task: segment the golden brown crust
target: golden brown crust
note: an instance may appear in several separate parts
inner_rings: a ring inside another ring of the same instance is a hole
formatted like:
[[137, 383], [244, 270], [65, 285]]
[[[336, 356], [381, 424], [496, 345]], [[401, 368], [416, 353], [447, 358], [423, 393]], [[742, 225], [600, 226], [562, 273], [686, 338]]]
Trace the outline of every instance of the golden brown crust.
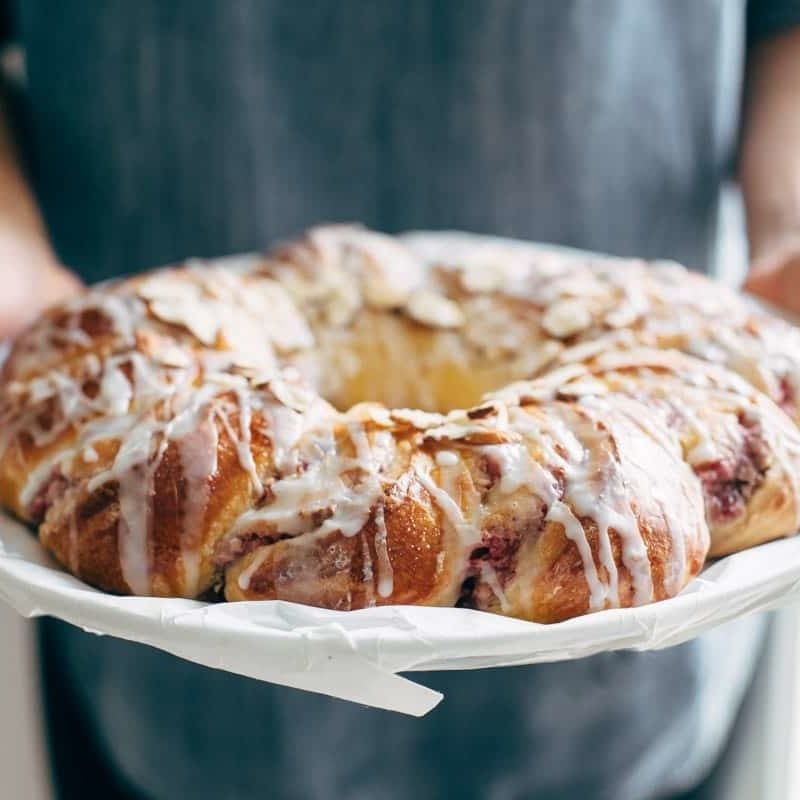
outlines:
[[[797, 416], [798, 333], [709, 282], [671, 265], [581, 259], [480, 238], [394, 239], [360, 229], [331, 226], [263, 257], [251, 256], [208, 265], [193, 262], [100, 287], [48, 313], [18, 339], [0, 375], [0, 504], [37, 526], [43, 544], [72, 572], [97, 587], [119, 593], [196, 597], [223, 585], [227, 600], [284, 599], [345, 610], [385, 604], [463, 605], [546, 623], [605, 608], [637, 605], [675, 595], [701, 569], [709, 547], [718, 555], [795, 531], [800, 510], [800, 434], [781, 408]], [[370, 395], [406, 409], [353, 403]], [[642, 346], [679, 349], [715, 363], [670, 351], [642, 350]], [[525, 379], [481, 400], [487, 389]], [[476, 407], [446, 412], [453, 402]], [[336, 412], [317, 391], [344, 409]]]
[[[449, 563], [445, 542], [447, 532], [423, 488], [408, 474], [394, 484], [387, 493], [382, 511], [386, 530], [386, 548], [391, 568], [391, 592], [383, 597], [380, 591], [380, 553], [376, 543], [378, 531], [374, 516], [356, 535], [347, 537], [337, 531], [323, 536], [312, 533], [256, 549], [226, 570], [225, 596], [229, 600], [278, 599], [343, 610], [352, 610], [372, 605], [397, 604], [453, 605], [457, 599], [461, 583], [461, 564]], [[245, 583], [239, 580], [243, 574], [250, 576]]]
[[[458, 441], [458, 457], [441, 442], [398, 479], [393, 479], [365, 525], [354, 535], [308, 533], [256, 548], [226, 570], [227, 600], [283, 599], [346, 610], [390, 603], [469, 606], [541, 622], [551, 622], [606, 607], [627, 606], [671, 596], [701, 569], [709, 540], [699, 490], [665, 428], [658, 432], [667, 442], [650, 435], [631, 442], [631, 423], [623, 413], [558, 404], [516, 409], [504, 437], [490, 437], [498, 420], [483, 410], [472, 415], [490, 422], [479, 437], [474, 430]], [[497, 462], [509, 446], [520, 449], [513, 458], [532, 461], [524, 469], [541, 469], [541, 478], [553, 477], [553, 486], [520, 480], [504, 487], [503, 479], [513, 479], [511, 466], [504, 476]], [[573, 464], [565, 451], [552, 450], [553, 472], [549, 474], [547, 449], [554, 443], [545, 433], [521, 442], [532, 427], [561, 431], [568, 447], [591, 449], [590, 464]], [[392, 591], [385, 591], [376, 520], [378, 513], [384, 518]], [[658, 467], [672, 471], [658, 498], [649, 488]], [[634, 487], [637, 497], [601, 498], [608, 487], [623, 485]], [[608, 502], [613, 510], [595, 520], [591, 514], [594, 504]], [[635, 401], [627, 405], [626, 413], [645, 412]], [[443, 485], [455, 506], [439, 496]], [[585, 472], [585, 477], [564, 474], [573, 468]]]
[[[565, 370], [561, 380], [555, 372], [539, 382], [548, 386], [540, 396], [586, 396], [596, 391], [606, 397], [615, 392], [645, 400], [651, 411], [660, 415], [679, 436], [685, 461], [693, 468], [703, 487], [711, 536], [710, 556], [719, 556], [797, 532], [800, 509], [798, 478], [800, 474], [800, 434], [795, 424], [762, 393], [726, 370], [673, 351], [636, 350], [604, 353]], [[536, 392], [536, 383], [528, 388]]]
[[[178, 445], [173, 440], [167, 444], [152, 477], [147, 505], [148, 562], [151, 583], [148, 593], [158, 596], [196, 596], [214, 583], [217, 568], [214, 562], [216, 545], [237, 519], [255, 501], [251, 479], [240, 463], [229, 429], [236, 430], [240, 423], [239, 413], [231, 409], [225, 424], [218, 418], [211, 421], [216, 430], [216, 470], [203, 478], [204, 500], [192, 518], [196, 527], [186, 527], [190, 501], [189, 491], [198, 492], [203, 488], [188, 481]], [[121, 519], [119, 481], [112, 479], [93, 487], [93, 480], [103, 468], [110, 469], [117, 451], [116, 447], [103, 448], [95, 445], [99, 458], [89, 465], [81, 463], [70, 471], [71, 488], [51, 505], [40, 528], [41, 541], [58, 559], [86, 581], [109, 591], [124, 594], [135, 592], [122, 575], [118, 545]], [[265, 481], [272, 472], [272, 448], [267, 422], [256, 413], [251, 422], [251, 452], [259, 477]], [[197, 555], [196, 575], [187, 575], [186, 551]], [[76, 543], [75, 530], [81, 531]], [[220, 400], [231, 399], [223, 394]]]

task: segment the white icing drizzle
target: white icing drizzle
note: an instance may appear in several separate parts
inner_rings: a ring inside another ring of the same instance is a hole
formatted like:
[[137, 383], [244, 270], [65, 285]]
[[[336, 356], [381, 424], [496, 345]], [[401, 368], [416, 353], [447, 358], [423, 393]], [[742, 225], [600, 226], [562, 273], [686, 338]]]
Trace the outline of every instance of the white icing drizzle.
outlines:
[[271, 501], [262, 508], [249, 509], [240, 516], [233, 528], [234, 532], [242, 532], [266, 524], [278, 532], [290, 535], [295, 535], [312, 529], [311, 518], [315, 513], [327, 511], [334, 497], [342, 496], [346, 490], [340, 479], [338, 459], [328, 454], [299, 474], [285, 477], [271, 485]]
[[251, 450], [250, 431], [250, 408], [248, 400], [241, 402], [240, 391], [237, 386], [236, 394], [239, 407], [239, 434], [235, 431], [232, 425], [225, 405], [221, 403], [215, 404], [215, 412], [222, 424], [229, 439], [235, 448], [240, 467], [248, 474], [253, 492], [258, 495], [263, 494], [263, 486], [257, 473]]
[[[580, 480], [571, 482], [565, 495], [582, 516], [592, 516], [598, 527], [602, 550], [608, 560], [603, 563], [608, 572], [612, 602], [618, 606], [617, 583], [617, 571], [612, 558], [609, 531], [612, 527], [621, 538], [623, 563], [631, 576], [634, 592], [634, 604], [639, 605], [650, 602], [653, 597], [653, 587], [651, 566], [644, 540], [631, 504], [631, 491], [625, 483], [616, 460], [610, 458], [596, 470], [603, 475], [602, 486], [593, 487], [591, 473], [587, 470], [582, 472]], [[603, 437], [596, 428], [596, 424], [587, 420], [582, 427], [588, 454], [598, 455], [604, 451]], [[593, 405], [605, 410], [609, 417], [611, 409], [604, 401], [594, 400]], [[672, 536], [680, 535], [682, 531], [672, 531]]]
[[361, 481], [352, 487], [342, 484], [344, 491], [340, 495], [333, 515], [322, 524], [320, 531], [339, 531], [346, 536], [352, 536], [361, 531], [368, 521], [375, 504], [383, 501], [383, 489], [377, 472], [378, 466], [375, 462], [368, 438], [361, 423], [352, 422], [347, 425], [348, 433], [356, 451], [356, 460], [351, 463], [342, 461], [346, 469], [351, 466], [361, 469], [363, 476]]
[[200, 560], [200, 546], [204, 521], [211, 488], [209, 480], [217, 472], [218, 431], [211, 411], [192, 429], [176, 440], [186, 486], [182, 520], [181, 551], [185, 580], [190, 592], [196, 591], [198, 587]]
[[362, 570], [362, 578], [365, 588], [366, 598], [367, 596], [366, 604], [367, 608], [376, 606], [375, 595], [375, 577], [372, 557], [367, 539], [362, 529], [361, 538], [362, 559], [363, 563]]
[[[622, 539], [623, 561], [632, 574], [637, 604], [648, 601], [653, 590], [649, 578], [649, 565], [638, 525], [627, 504], [625, 494], [616, 490], [615, 463], [593, 464], [593, 457], [600, 453], [603, 446], [598, 436], [596, 446], [590, 444], [581, 462], [565, 465], [566, 482], [565, 499], [582, 517], [590, 517], [596, 522], [598, 533], [598, 554], [607, 574], [607, 593], [610, 604], [615, 607], [619, 605], [618, 574], [613, 555], [610, 538], [610, 528], [614, 529]], [[648, 571], [643, 573], [640, 567], [643, 551]], [[621, 514], [611, 507], [613, 501], [622, 509]]]
[[590, 609], [595, 610], [602, 609], [608, 596], [607, 588], [600, 580], [588, 540], [582, 525], [569, 508], [563, 503], [559, 501], [551, 505], [547, 515], [548, 520], [561, 524], [568, 539], [574, 542], [580, 554], [584, 568], [584, 574], [589, 590]]
[[[389, 432], [383, 432], [380, 437], [384, 445], [372, 449], [361, 425], [352, 423], [347, 429], [356, 450], [356, 459], [345, 459], [339, 454], [332, 431], [321, 431], [307, 443], [307, 455], [313, 459], [304, 471], [283, 477], [271, 486], [271, 501], [262, 508], [248, 510], [238, 518], [232, 532], [242, 532], [266, 525], [280, 533], [294, 535], [314, 530], [313, 518], [321, 513], [330, 515], [315, 529], [322, 533], [338, 532], [347, 537], [355, 536], [366, 524], [375, 505], [384, 496], [378, 473], [381, 465], [390, 461], [393, 454], [393, 441]], [[346, 472], [357, 469], [361, 475], [360, 479], [347, 478]]]
[[128, 413], [133, 395], [133, 387], [131, 383], [119, 367], [119, 360], [111, 360], [100, 382], [100, 395], [107, 413], [118, 416]]
[[[80, 452], [85, 463], [94, 463], [99, 457], [92, 444], [102, 439], [126, 436], [135, 425], [140, 410], [166, 399], [190, 383], [192, 372], [174, 372], [161, 381], [152, 367], [139, 353], [127, 353], [107, 359], [104, 367], [94, 355], [86, 356], [80, 379], [52, 370], [32, 383], [29, 402], [33, 404], [33, 414], [38, 413], [36, 402], [54, 398], [61, 413], [48, 432], [34, 427], [33, 434], [37, 444], [45, 444], [61, 435], [69, 426], [83, 424], [76, 442], [38, 465], [29, 475], [20, 493], [20, 503], [27, 508], [55, 467], [65, 468]], [[99, 377], [99, 391], [96, 397], [90, 399], [81, 389], [83, 380]], [[13, 426], [8, 426], [6, 441], [19, 429], [26, 425], [30, 429], [29, 415], [21, 415]], [[126, 363], [132, 366], [133, 382], [128, 381], [121, 368]]]
[[[551, 413], [544, 424], [551, 430], [546, 430], [529, 414], [520, 408], [513, 406], [509, 409], [513, 429], [536, 442], [542, 450], [549, 465], [562, 471], [566, 481], [564, 500], [580, 508], [581, 515], [594, 518], [598, 504], [596, 495], [591, 491], [587, 495], [581, 492], [581, 481], [586, 479], [585, 471], [578, 467], [586, 458], [583, 446], [561, 420]], [[603, 560], [612, 585], [605, 585], [600, 578], [586, 533], [581, 522], [568, 505], [558, 498], [553, 477], [545, 472], [536, 482], [538, 493], [549, 504], [545, 520], [561, 524], [567, 537], [575, 543], [581, 558], [587, 583], [591, 610], [601, 610], [607, 603], [618, 604], [618, 595], [616, 591], [616, 566], [611, 558]], [[561, 456], [555, 446], [556, 441], [567, 451], [567, 459]], [[601, 558], [608, 555], [610, 548], [600, 545]]]
[[[651, 601], [653, 590], [649, 559], [637, 521], [630, 506], [629, 493], [617, 477], [618, 467], [611, 459], [601, 464], [595, 461], [604, 451], [603, 436], [587, 419], [578, 425], [585, 443], [581, 443], [563, 421], [555, 413], [558, 406], [551, 407], [545, 421], [537, 422], [532, 415], [512, 406], [510, 410], [512, 429], [532, 439], [541, 449], [550, 468], [558, 468], [565, 477], [564, 498], [559, 500], [548, 494], [548, 485], [552, 487], [552, 476], [540, 475], [536, 483], [537, 491], [549, 504], [547, 519], [562, 524], [568, 537], [576, 543], [583, 562], [593, 610], [609, 605], [619, 606], [618, 572], [611, 545], [610, 530], [614, 529], [621, 538], [623, 562], [633, 581], [635, 604], [642, 604]], [[586, 534], [575, 512], [580, 516], [593, 519], [597, 525], [599, 540], [598, 555], [607, 575], [606, 584], [601, 581]], [[556, 448], [557, 442], [566, 453], [563, 457]]]
[[269, 433], [272, 445], [272, 457], [276, 468], [283, 474], [294, 472], [299, 468], [298, 458], [299, 452], [296, 446], [309, 422], [308, 417], [288, 407], [278, 404], [274, 404], [267, 408], [265, 412], [270, 422], [270, 428]]
[[558, 496], [554, 476], [532, 457], [523, 443], [507, 443], [482, 447], [481, 451], [497, 464], [500, 471], [500, 478], [497, 488], [500, 493], [507, 495], [512, 494], [523, 488], [528, 488], [534, 491], [548, 506], [557, 500]]
[[365, 432], [363, 424], [356, 422], [350, 422], [347, 426], [349, 436], [355, 448], [358, 466], [371, 475], [373, 474], [372, 463], [372, 454], [368, 438]]
[[[198, 588], [201, 560], [200, 545], [219, 448], [218, 424], [225, 430], [255, 496], [265, 494], [253, 450], [254, 426], [262, 417], [268, 425], [275, 477], [265, 506], [243, 512], [232, 531], [264, 525], [284, 535], [340, 533], [348, 538], [362, 532], [363, 579], [370, 604], [394, 594], [384, 503], [384, 471], [395, 455], [395, 439], [389, 430], [375, 432], [334, 413], [322, 402], [304, 407], [273, 400], [232, 368], [250, 365], [272, 375], [279, 361], [270, 346], [282, 353], [313, 347], [313, 333], [295, 307], [295, 292], [271, 280], [247, 282], [261, 261], [256, 256], [229, 269], [198, 267], [144, 279], [137, 296], [113, 286], [68, 303], [69, 325], [42, 324], [20, 357], [22, 367], [35, 366], [38, 353], [52, 354], [55, 339], [90, 348], [94, 340], [78, 327], [82, 310], [98, 309], [112, 322], [112, 356], [86, 355], [76, 377], [67, 365], [48, 361], [47, 372], [21, 383], [20, 402], [34, 408], [51, 402], [55, 421], [45, 429], [33, 413], [20, 415], [0, 433], [0, 455], [19, 430], [28, 431], [37, 447], [48, 446], [73, 425], [76, 440], [29, 472], [19, 498], [27, 509], [56, 469], [68, 480], [76, 457], [91, 466], [109, 451], [99, 442], [120, 439], [113, 463], [88, 481], [90, 492], [108, 481], [117, 481], [120, 513], [118, 543], [122, 574], [133, 592], [146, 595], [151, 590], [151, 518], [154, 477], [170, 442], [176, 446], [185, 484], [181, 557], [189, 593]], [[486, 509], [477, 493], [469, 494], [462, 448], [472, 448], [467, 436], [492, 429], [520, 434], [524, 440], [476, 447], [497, 465], [500, 475], [489, 499], [501, 502], [522, 489], [536, 494], [547, 507], [546, 520], [560, 524], [581, 555], [592, 609], [619, 605], [619, 575], [613, 552], [611, 530], [620, 538], [623, 564], [632, 578], [635, 604], [651, 601], [654, 592], [649, 558], [637, 518], [658, 508], [672, 535], [672, 566], [664, 584], [677, 592], [685, 576], [685, 537], [694, 524], [685, 510], [693, 505], [682, 476], [670, 477], [670, 490], [648, 483], [648, 448], [628, 448], [617, 462], [608, 443], [628, 436], [620, 424], [671, 449], [671, 436], [657, 425], [651, 430], [629, 410], [592, 399], [572, 407], [552, 401], [569, 381], [551, 372], [553, 384], [535, 413], [496, 400], [492, 417], [473, 422], [454, 411], [437, 427], [419, 425], [433, 441], [454, 441], [457, 450], [438, 450], [431, 465], [417, 461], [416, 476], [466, 549], [479, 542]], [[758, 335], [739, 324], [748, 318], [732, 296], [667, 265], [649, 273], [641, 263], [604, 261], [593, 263], [496, 245], [476, 248], [475, 242], [447, 254], [459, 262], [446, 266], [469, 295], [499, 292], [539, 302], [554, 336], [597, 337], [596, 320], [616, 328], [636, 324], [637, 332], [608, 334], [608, 342], [666, 342], [723, 362], [763, 387], [774, 387], [779, 375], [800, 386], [798, 362], [787, 347], [768, 363]], [[447, 326], [436, 316], [448, 307], [467, 328], [473, 322], [429, 275], [421, 244], [407, 249], [390, 239], [352, 229], [321, 229], [310, 237], [322, 261], [335, 263], [334, 277], [355, 277], [356, 300], [374, 308], [399, 308], [429, 324]], [[690, 465], [716, 459], [723, 438], [701, 410], [680, 398], [675, 406], [697, 441], [685, 456]], [[792, 436], [769, 444], [777, 466], [790, 482], [800, 525], [799, 445]], [[484, 562], [480, 574], [506, 611], [509, 605], [496, 571]], [[68, 561], [74, 572], [78, 567], [79, 535], [74, 508], [69, 520]], [[243, 590], [269, 555], [264, 546], [238, 578]], [[722, 321], [730, 308], [737, 322], [697, 328], [697, 314]], [[582, 519], [592, 519], [598, 530], [596, 561]], [[506, 265], [499, 283], [486, 268], [487, 259]], [[372, 518], [375, 526], [374, 558], [363, 529]], [[181, 336], [164, 336], [164, 322], [186, 327]], [[340, 439], [345, 428], [355, 453], [343, 456]], [[183, 302], [187, 278], [200, 309]], [[538, 332], [530, 350], [554, 343]], [[230, 424], [231, 393], [238, 409], [238, 426]], [[265, 303], [276, 306], [268, 322], [260, 319]], [[651, 396], [670, 400], [670, 388], [651, 391]], [[93, 397], [83, 390], [88, 380], [97, 388]], [[157, 337], [169, 338], [169, 354]], [[6, 400], [17, 390], [5, 384]]]
[[683, 419], [691, 428], [698, 441], [686, 455], [687, 462], [694, 465], [713, 461], [719, 457], [719, 450], [708, 428], [686, 404], [682, 403], [680, 407], [680, 413]]
[[[163, 421], [150, 414], [139, 420], [129, 417], [117, 418], [117, 426], [125, 424], [120, 445], [111, 467], [94, 476], [87, 485], [90, 492], [110, 481], [117, 481], [120, 516], [118, 527], [118, 547], [122, 574], [131, 591], [144, 596], [150, 592], [151, 570], [150, 516], [152, 509], [153, 480], [170, 441], [177, 440], [187, 484], [181, 543], [184, 570], [188, 587], [196, 584], [198, 576], [199, 552], [194, 544], [202, 522], [207, 500], [207, 480], [216, 470], [216, 427], [211, 419], [200, 425], [201, 415], [219, 389], [215, 384], [206, 384], [202, 387], [168, 398], [173, 418]], [[91, 442], [96, 437], [107, 437], [111, 431], [98, 420], [97, 431], [87, 425], [82, 438]], [[200, 447], [189, 444], [192, 436], [199, 436], [204, 444]], [[184, 447], [192, 452], [191, 463], [185, 458]]]
[[[693, 434], [697, 441], [685, 454], [686, 461], [692, 466], [713, 461], [720, 457], [719, 448], [709, 427], [695, 412], [672, 380], [667, 381], [656, 373], [649, 373], [646, 369], [638, 367], [633, 375], [615, 372], [605, 377], [612, 380], [618, 388], [629, 396], [634, 397], [643, 393], [649, 398], [658, 399], [679, 416], [681, 421]], [[660, 435], [659, 431], [651, 428], [649, 435]], [[692, 388], [687, 386], [683, 392], [691, 392]], [[642, 377], [647, 381], [645, 386], [642, 382]]]
[[[664, 578], [665, 587], [675, 594], [682, 588], [686, 569], [686, 547], [684, 536], [699, 524], [686, 514], [686, 509], [692, 509], [695, 505], [687, 495], [685, 480], [675, 480], [675, 474], [686, 469], [680, 461], [680, 447], [677, 441], [668, 439], [666, 430], [654, 425], [646, 426], [636, 413], [631, 411], [626, 402], [620, 402], [618, 406], [624, 417], [634, 428], [634, 436], [651, 437], [657, 439], [666, 453], [672, 453], [675, 459], [664, 472], [663, 482], [680, 486], [680, 496], [684, 501], [684, 506], [678, 506], [676, 494], [672, 494], [672, 502], [666, 502], [659, 484], [648, 477], [653, 473], [636, 458], [630, 447], [626, 451], [627, 463], [644, 477], [639, 484], [641, 492], [647, 492], [650, 498], [657, 504], [670, 535], [671, 547], [670, 571]], [[630, 443], [635, 443], [638, 439], [632, 438]], [[640, 499], [644, 501], [644, 495]], [[702, 526], [702, 520], [698, 523]]]
[[263, 493], [262, 483], [258, 475], [252, 453], [251, 428], [252, 414], [251, 403], [251, 393], [241, 387], [236, 387], [235, 391], [239, 408], [239, 421], [240, 437], [236, 439], [236, 446], [240, 464], [249, 474], [254, 491], [259, 495]]
[[239, 574], [237, 584], [242, 591], [248, 591], [253, 577], [265, 562], [269, 554], [269, 548], [263, 547], [258, 551], [249, 565]]
[[372, 591], [376, 588], [380, 597], [387, 598], [392, 594], [394, 581], [392, 567], [388, 550], [388, 533], [385, 521], [383, 492], [369, 440], [362, 424], [350, 422], [348, 426], [348, 432], [356, 450], [356, 454], [360, 467], [368, 472], [367, 482], [374, 484], [370, 492], [370, 498], [373, 492], [379, 495], [372, 512], [375, 528], [374, 544], [377, 561], [378, 576], [375, 584], [369, 547], [364, 537], [363, 542], [365, 564], [369, 557], [369, 569]]
[[437, 466], [443, 467], [454, 466], [459, 463], [458, 455], [452, 451], [446, 450], [441, 450], [436, 453], [435, 459]]
[[447, 492], [436, 484], [429, 474], [418, 468], [415, 474], [419, 481], [429, 494], [431, 498], [441, 511], [444, 517], [458, 535], [462, 543], [469, 546], [477, 543], [480, 539], [480, 530], [476, 524], [466, 519], [460, 507]]
[[[604, 585], [601, 580], [582, 524], [569, 507], [559, 499], [554, 476], [534, 459], [523, 444], [510, 443], [481, 448], [500, 466], [501, 476], [497, 489], [504, 494], [512, 494], [522, 488], [530, 488], [545, 502], [548, 508], [545, 520], [561, 524], [567, 537], [575, 543], [582, 560], [589, 592], [591, 610], [600, 610], [608, 603], [614, 606], [619, 605], [618, 572], [611, 549], [608, 531], [609, 526], [598, 521], [598, 497], [593, 494], [589, 503], [581, 502], [582, 498], [576, 494], [576, 473], [574, 469], [568, 471], [568, 482], [569, 499], [574, 505], [592, 509], [590, 515], [598, 522], [600, 559], [608, 576], [608, 583]], [[563, 468], [568, 465], [548, 446], [549, 452], [555, 463]], [[527, 433], [538, 429], [531, 425], [525, 425]]]
[[90, 482], [90, 492], [110, 479], [118, 482], [118, 494], [120, 515], [117, 540], [123, 578], [134, 594], [144, 595], [150, 594], [150, 569], [149, 518], [152, 479], [160, 460], [165, 442], [164, 436], [155, 457], [150, 461], [151, 445], [154, 431], [159, 427], [157, 423], [145, 422], [135, 427], [121, 445], [111, 469], [106, 473], [102, 473]]
[[383, 598], [389, 598], [394, 592], [394, 574], [388, 550], [388, 533], [385, 520], [384, 503], [379, 503], [376, 508], [374, 518], [376, 527], [375, 542], [375, 547], [377, 558], [378, 573], [377, 590], [379, 595]]
[[89, 296], [90, 302], [85, 306], [97, 308], [111, 320], [114, 332], [125, 344], [133, 344], [135, 340], [135, 326], [144, 314], [144, 305], [137, 297], [129, 295], [119, 295], [98, 290], [93, 292]]
[[62, 455], [61, 453], [57, 453], [50, 457], [43, 459], [27, 476], [26, 480], [21, 489], [19, 495], [19, 501], [22, 508], [28, 508], [33, 502], [36, 496], [52, 473], [59, 465]]
[[503, 612], [507, 613], [511, 608], [510, 604], [495, 570], [489, 563], [483, 561], [480, 568], [481, 578], [490, 588], [499, 602]]

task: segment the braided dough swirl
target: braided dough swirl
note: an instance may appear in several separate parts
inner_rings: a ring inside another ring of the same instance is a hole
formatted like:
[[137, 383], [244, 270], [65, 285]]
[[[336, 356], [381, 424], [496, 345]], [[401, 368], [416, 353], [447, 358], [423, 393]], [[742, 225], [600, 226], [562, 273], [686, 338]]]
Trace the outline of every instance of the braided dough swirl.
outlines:
[[464, 234], [386, 236], [352, 226], [324, 226], [270, 253], [180, 265], [101, 285], [50, 311], [16, 340], [0, 377], [0, 503], [37, 528], [41, 541], [68, 570], [96, 587], [121, 594], [246, 599], [285, 599], [343, 610], [397, 603], [467, 606], [549, 623], [603, 608], [639, 605], [675, 595], [700, 571], [708, 555], [721, 555], [796, 531], [800, 512], [800, 332], [760, 310], [741, 296], [674, 264], [595, 258]]

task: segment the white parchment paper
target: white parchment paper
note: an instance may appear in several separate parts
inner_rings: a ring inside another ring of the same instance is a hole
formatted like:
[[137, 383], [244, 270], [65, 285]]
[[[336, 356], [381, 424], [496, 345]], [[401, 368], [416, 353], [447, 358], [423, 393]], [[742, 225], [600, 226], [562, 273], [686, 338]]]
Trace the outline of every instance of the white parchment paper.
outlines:
[[174, 599], [116, 597], [96, 590], [60, 570], [27, 529], [0, 512], [0, 598], [28, 617], [52, 615], [94, 633], [110, 635], [150, 645], [197, 663], [275, 683], [421, 717], [439, 703], [443, 695], [397, 674], [417, 670], [466, 669], [528, 664], [578, 658], [602, 651], [626, 648], [645, 650], [673, 646], [745, 613], [769, 609], [800, 599], [800, 538], [777, 541], [725, 558], [711, 565], [676, 598], [635, 609], [608, 610], [553, 625], [541, 625], [470, 610], [398, 606], [337, 613], [280, 601], [212, 604]]

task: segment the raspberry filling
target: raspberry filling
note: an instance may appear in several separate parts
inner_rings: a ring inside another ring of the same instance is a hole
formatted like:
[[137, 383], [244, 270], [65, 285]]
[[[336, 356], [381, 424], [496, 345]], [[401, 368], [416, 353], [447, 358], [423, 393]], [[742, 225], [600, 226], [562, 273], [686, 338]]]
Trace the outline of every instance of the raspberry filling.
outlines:
[[268, 534], [262, 531], [251, 531], [227, 537], [220, 542], [214, 553], [214, 564], [219, 567], [224, 567], [244, 556], [263, 545], [272, 544], [283, 539], [292, 538], [287, 534]]
[[462, 585], [458, 606], [467, 608], [486, 609], [498, 598], [498, 593], [514, 575], [516, 566], [516, 558], [521, 539], [520, 532], [510, 527], [493, 525], [482, 532], [481, 544], [471, 552], [468, 564], [468, 576]]
[[70, 484], [69, 480], [63, 475], [59, 467], [54, 467], [47, 479], [42, 485], [26, 509], [28, 516], [38, 524], [43, 520], [47, 511], [58, 499], [64, 495]]
[[770, 464], [770, 452], [768, 444], [764, 440], [760, 426], [757, 422], [744, 417], [739, 420], [743, 431], [741, 448], [737, 456], [732, 455], [697, 467], [695, 471], [702, 483], [709, 519], [714, 522], [730, 522], [745, 512], [748, 501], [759, 487]]
[[797, 403], [796, 392], [793, 384], [788, 376], [782, 376], [779, 383], [779, 394], [776, 400], [777, 404], [790, 416], [794, 416], [797, 410]]
[[470, 564], [471, 568], [480, 570], [482, 565], [489, 564], [504, 584], [513, 573], [515, 558], [520, 542], [518, 532], [498, 526], [494, 526], [482, 532], [481, 545], [472, 552], [470, 558]]

